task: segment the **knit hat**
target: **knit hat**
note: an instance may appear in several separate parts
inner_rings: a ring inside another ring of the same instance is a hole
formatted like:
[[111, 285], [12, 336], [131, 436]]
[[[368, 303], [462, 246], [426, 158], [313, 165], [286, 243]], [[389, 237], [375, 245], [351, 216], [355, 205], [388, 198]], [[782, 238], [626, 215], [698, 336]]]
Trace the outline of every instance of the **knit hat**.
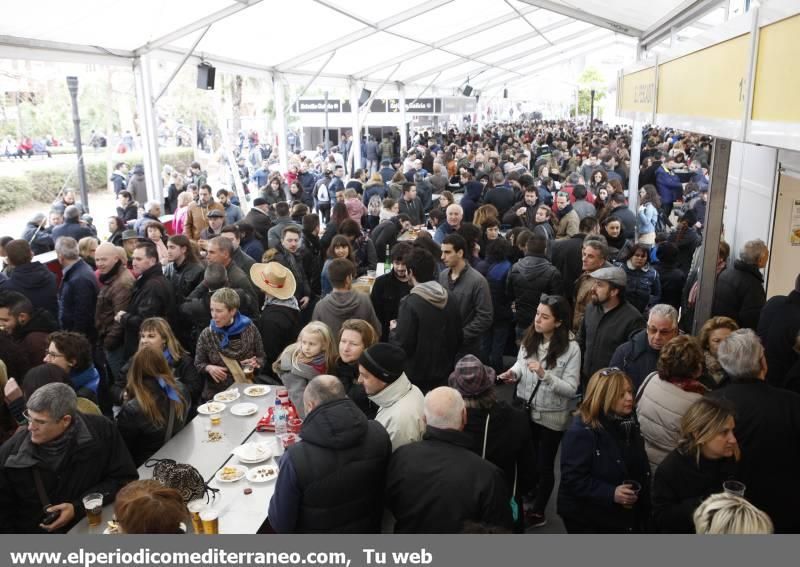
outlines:
[[365, 350], [359, 358], [358, 363], [378, 379], [386, 383], [393, 383], [403, 374], [405, 365], [406, 354], [402, 349], [394, 345], [386, 343], [377, 343]]
[[478, 397], [491, 388], [494, 384], [496, 377], [495, 370], [482, 364], [478, 358], [473, 355], [466, 355], [457, 362], [454, 370], [451, 374], [448, 382], [450, 386], [459, 391], [464, 398], [473, 398]]

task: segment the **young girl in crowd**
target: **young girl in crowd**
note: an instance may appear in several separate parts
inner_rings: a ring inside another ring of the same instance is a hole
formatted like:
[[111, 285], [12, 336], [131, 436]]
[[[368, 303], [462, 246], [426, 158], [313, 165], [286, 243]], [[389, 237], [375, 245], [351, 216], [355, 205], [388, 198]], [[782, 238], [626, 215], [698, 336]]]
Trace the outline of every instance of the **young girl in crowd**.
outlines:
[[301, 330], [296, 343], [286, 347], [272, 367], [289, 391], [289, 396], [300, 417], [304, 417], [303, 394], [308, 382], [318, 375], [325, 374], [334, 371], [337, 358], [336, 346], [331, 332], [328, 326], [323, 323], [315, 321], [308, 324]]
[[327, 252], [327, 257], [323, 266], [321, 274], [321, 285], [322, 297], [333, 291], [332, 285], [328, 276], [328, 268], [332, 260], [338, 258], [345, 258], [349, 259], [355, 263], [353, 248], [349, 240], [344, 235], [335, 235]]

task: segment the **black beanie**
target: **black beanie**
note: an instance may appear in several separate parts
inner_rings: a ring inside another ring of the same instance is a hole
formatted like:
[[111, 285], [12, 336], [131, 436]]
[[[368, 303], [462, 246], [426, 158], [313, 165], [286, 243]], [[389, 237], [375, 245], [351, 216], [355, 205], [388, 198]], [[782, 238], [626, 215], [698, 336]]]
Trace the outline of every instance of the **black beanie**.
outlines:
[[397, 346], [386, 343], [377, 343], [364, 351], [357, 362], [377, 378], [386, 383], [392, 383], [398, 379], [404, 372], [405, 362], [406, 356], [404, 351]]

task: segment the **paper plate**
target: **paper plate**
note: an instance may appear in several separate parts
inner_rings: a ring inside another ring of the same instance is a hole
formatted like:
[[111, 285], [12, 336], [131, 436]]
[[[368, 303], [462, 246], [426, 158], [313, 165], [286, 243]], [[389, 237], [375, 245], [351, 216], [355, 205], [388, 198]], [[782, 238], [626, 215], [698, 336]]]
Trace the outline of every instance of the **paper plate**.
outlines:
[[255, 414], [258, 410], [258, 406], [253, 403], [239, 403], [231, 407], [231, 414], [238, 416], [247, 416]]

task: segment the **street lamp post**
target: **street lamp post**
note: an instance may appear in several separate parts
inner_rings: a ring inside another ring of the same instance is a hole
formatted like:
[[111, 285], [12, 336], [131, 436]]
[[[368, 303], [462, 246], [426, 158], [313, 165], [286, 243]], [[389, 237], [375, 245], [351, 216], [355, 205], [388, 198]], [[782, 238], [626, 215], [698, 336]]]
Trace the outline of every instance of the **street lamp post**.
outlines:
[[74, 143], [76, 148], [78, 161], [77, 165], [78, 169], [78, 178], [82, 204], [86, 212], [89, 212], [87, 188], [81, 138], [80, 125], [80, 121], [77, 96], [78, 92], [78, 78], [73, 76], [67, 76], [67, 83], [71, 98], [72, 106], [72, 113], [74, 128]]

